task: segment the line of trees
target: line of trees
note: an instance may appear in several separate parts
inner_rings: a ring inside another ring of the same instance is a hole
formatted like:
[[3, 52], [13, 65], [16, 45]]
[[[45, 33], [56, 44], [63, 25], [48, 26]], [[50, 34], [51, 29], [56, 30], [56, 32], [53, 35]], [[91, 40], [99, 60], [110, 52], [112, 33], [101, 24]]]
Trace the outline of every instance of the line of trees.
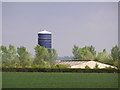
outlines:
[[[56, 63], [56, 58], [57, 60], [58, 55], [55, 49], [51, 49], [49, 52], [48, 49], [43, 47], [39, 45], [36, 45], [34, 49], [35, 50], [35, 54], [34, 58], [32, 58], [30, 53], [27, 51], [26, 47], [22, 46], [21, 47], [17, 47], [17, 50], [13, 45], [9, 45], [8, 49], [6, 46], [1, 46], [0, 49], [1, 49], [0, 56], [0, 62], [1, 60], [2, 58], [2, 62], [1, 61], [0, 63], [2, 63], [2, 66], [0, 66], [0, 67], [7, 68], [65, 68], [68, 66], [62, 65], [61, 64], [59, 65], [54, 64]], [[111, 50], [111, 54], [107, 53], [106, 49], [103, 49], [103, 52], [98, 52], [98, 54], [96, 54], [96, 52], [95, 47], [91, 45], [92, 46], [86, 46], [82, 48], [80, 48], [76, 45], [74, 45], [72, 52], [73, 53], [73, 57], [74, 59], [87, 60], [93, 60], [108, 64], [116, 66], [120, 68], [120, 50], [118, 46], [116, 44]]]
[[106, 49], [103, 49], [103, 52], [98, 52], [97, 56], [96, 53], [95, 47], [91, 46], [93, 45], [89, 46], [86, 46], [82, 48], [80, 48], [76, 45], [74, 45], [72, 52], [73, 53], [73, 57], [74, 59], [87, 60], [93, 60], [108, 64], [113, 65], [119, 67], [120, 67], [119, 64], [120, 66], [120, 50], [118, 46], [116, 44], [113, 48], [112, 46], [111, 53], [112, 54], [107, 53]]
[[2, 46], [0, 47], [1, 51], [0, 49], [1, 53], [0, 51], [0, 57], [2, 60], [2, 67], [5, 68], [52, 68], [56, 67], [54, 63], [55, 63], [55, 61], [57, 58], [57, 53], [55, 49], [51, 49], [49, 53], [48, 50], [48, 49], [43, 47], [39, 45], [36, 45], [34, 49], [35, 49], [35, 54], [34, 58], [32, 58], [30, 53], [27, 51], [26, 47], [23, 46], [19, 47], [16, 49], [15, 48], [13, 45], [9, 45], [8, 49], [6, 46]]

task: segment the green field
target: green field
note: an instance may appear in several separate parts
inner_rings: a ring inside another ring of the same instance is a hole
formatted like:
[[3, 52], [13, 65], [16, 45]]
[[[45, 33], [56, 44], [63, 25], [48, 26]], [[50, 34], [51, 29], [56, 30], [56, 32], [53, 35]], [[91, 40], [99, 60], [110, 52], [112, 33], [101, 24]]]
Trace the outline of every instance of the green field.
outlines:
[[53, 73], [43, 72], [45, 73], [41, 72], [3, 72], [3, 81], [2, 85], [3, 83], [3, 88], [118, 88], [118, 74], [114, 73]]

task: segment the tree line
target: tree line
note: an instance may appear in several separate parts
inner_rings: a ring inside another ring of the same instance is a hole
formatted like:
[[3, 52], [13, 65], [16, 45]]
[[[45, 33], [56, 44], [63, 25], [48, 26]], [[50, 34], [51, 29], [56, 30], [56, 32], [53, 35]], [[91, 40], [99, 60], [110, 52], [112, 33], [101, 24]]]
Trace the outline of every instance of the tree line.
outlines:
[[102, 52], [98, 52], [98, 55], [96, 52], [95, 47], [91, 45], [92, 46], [86, 46], [82, 48], [80, 48], [76, 45], [75, 44], [72, 50], [73, 56], [74, 59], [87, 60], [92, 60], [101, 62], [107, 64], [113, 65], [119, 67], [120, 67], [119, 64], [120, 66], [120, 50], [118, 46], [116, 45], [112, 47], [110, 55], [106, 50], [107, 49], [103, 49], [103, 51]]
[[[35, 56], [32, 58], [30, 53], [27, 51], [26, 47], [23, 46], [15, 48], [13, 45], [9, 45], [8, 49], [7, 47], [2, 45], [0, 48], [1, 50], [0, 55], [0, 59], [2, 59], [0, 63], [2, 63], [2, 66], [0, 67], [7, 68], [65, 68], [69, 66], [65, 65], [59, 65], [61, 64], [56, 65], [56, 60], [58, 56], [57, 52], [53, 47], [49, 52], [48, 49], [43, 47], [39, 45], [36, 45], [34, 48], [35, 52]], [[92, 60], [97, 61], [108, 64], [116, 66], [120, 68], [120, 50], [118, 46], [116, 45], [112, 47], [110, 55], [106, 50], [107, 49], [103, 49], [103, 51], [102, 52], [98, 52], [98, 55], [96, 52], [95, 47], [91, 45], [92, 46], [87, 46], [80, 48], [76, 45], [75, 44], [72, 50], [73, 56], [74, 59], [87, 60]]]
[[34, 58], [32, 58], [30, 53], [27, 51], [26, 47], [23, 46], [19, 47], [16, 49], [15, 48], [13, 45], [9, 45], [8, 49], [7, 47], [2, 45], [0, 48], [1, 49], [0, 56], [2, 59], [2, 67], [5, 68], [51, 68], [56, 67], [55, 65], [55, 61], [57, 58], [57, 54], [56, 50], [52, 48], [49, 52], [48, 49], [43, 47], [39, 45], [36, 45], [34, 49], [35, 49], [35, 54]]

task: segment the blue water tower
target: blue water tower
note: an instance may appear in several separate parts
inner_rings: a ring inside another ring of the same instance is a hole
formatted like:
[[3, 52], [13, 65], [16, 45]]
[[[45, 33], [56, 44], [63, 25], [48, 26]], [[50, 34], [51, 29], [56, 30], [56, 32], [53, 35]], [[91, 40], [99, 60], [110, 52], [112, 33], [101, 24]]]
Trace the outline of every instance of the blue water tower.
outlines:
[[51, 42], [52, 44], [52, 39], [51, 41], [52, 36], [51, 32], [49, 32], [45, 30], [38, 32], [38, 43], [39, 45], [45, 47], [46, 49], [47, 47], [49, 52], [52, 47]]

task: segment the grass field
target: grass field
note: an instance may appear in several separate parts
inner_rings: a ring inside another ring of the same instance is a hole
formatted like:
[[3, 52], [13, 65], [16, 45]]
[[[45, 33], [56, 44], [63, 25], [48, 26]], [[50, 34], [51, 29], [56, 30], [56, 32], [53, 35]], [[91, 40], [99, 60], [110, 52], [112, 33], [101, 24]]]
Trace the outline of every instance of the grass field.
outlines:
[[53, 73], [43, 72], [45, 73], [39, 72], [3, 72], [3, 88], [118, 88], [118, 74], [112, 73]]

